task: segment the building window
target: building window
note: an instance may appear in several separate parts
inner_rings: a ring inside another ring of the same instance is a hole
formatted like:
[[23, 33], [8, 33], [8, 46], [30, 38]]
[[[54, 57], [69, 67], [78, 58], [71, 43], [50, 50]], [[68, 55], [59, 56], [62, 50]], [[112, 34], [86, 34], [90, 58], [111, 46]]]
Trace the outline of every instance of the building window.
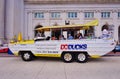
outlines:
[[94, 18], [94, 12], [85, 12], [84, 15], [85, 18]]
[[77, 18], [77, 12], [68, 12], [68, 18]]
[[38, 12], [34, 13], [34, 18], [40, 18], [40, 19], [44, 18], [44, 13], [42, 12]]
[[102, 12], [101, 15], [102, 18], [110, 18], [110, 12]]
[[118, 12], [118, 18], [120, 18], [120, 12]]
[[51, 18], [60, 18], [60, 12], [52, 12], [51, 14]]

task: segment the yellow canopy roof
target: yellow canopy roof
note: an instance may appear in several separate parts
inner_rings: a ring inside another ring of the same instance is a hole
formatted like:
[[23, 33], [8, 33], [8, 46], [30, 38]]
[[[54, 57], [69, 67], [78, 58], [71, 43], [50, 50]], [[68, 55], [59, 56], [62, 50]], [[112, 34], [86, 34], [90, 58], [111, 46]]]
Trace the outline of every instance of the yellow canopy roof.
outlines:
[[88, 29], [90, 25], [91, 26], [98, 26], [98, 20], [94, 20], [85, 24], [78, 24], [72, 25], [68, 25], [54, 26], [47, 26], [35, 29], [38, 30], [45, 30], [56, 29], [60, 29], [63, 28], [61, 29], [74, 28], [78, 28], [84, 30], [84, 29]]
[[98, 26], [98, 22], [99, 24], [98, 20], [94, 20], [90, 22], [89, 22], [83, 25], [86, 26]]

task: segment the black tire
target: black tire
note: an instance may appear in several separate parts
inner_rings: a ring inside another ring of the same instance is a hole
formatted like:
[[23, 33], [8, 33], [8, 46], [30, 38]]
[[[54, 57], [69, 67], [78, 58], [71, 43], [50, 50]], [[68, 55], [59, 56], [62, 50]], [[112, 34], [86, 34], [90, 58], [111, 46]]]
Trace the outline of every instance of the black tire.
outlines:
[[84, 63], [88, 61], [88, 55], [85, 53], [78, 53], [76, 56], [76, 58], [77, 62], [82, 63]]
[[29, 52], [25, 51], [27, 52], [22, 52], [21, 55], [22, 60], [26, 61], [30, 61], [33, 60], [33, 54], [30, 52]]
[[74, 59], [74, 57], [72, 53], [65, 52], [67, 53], [63, 53], [62, 56], [62, 60], [67, 63], [69, 63], [73, 61]]

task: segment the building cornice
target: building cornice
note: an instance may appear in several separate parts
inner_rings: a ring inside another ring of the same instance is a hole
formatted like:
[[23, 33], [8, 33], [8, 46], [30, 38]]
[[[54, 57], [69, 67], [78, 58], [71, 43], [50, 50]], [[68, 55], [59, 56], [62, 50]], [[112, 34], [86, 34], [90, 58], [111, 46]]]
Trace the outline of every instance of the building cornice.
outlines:
[[114, 4], [112, 3], [116, 4], [120, 4], [120, 0], [24, 0], [25, 3], [32, 4]]

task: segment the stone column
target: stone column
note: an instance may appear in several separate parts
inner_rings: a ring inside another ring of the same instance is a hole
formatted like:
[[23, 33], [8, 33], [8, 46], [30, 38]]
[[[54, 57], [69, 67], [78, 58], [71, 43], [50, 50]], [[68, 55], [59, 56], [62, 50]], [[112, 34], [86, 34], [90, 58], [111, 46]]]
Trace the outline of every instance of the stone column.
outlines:
[[7, 39], [9, 40], [14, 39], [12, 38], [16, 35], [17, 36], [19, 32], [22, 32], [24, 25], [23, 24], [24, 20], [23, 16], [24, 18], [24, 0], [6, 0], [6, 30], [5, 28], [6, 33], [7, 34], [5, 34]]
[[95, 14], [94, 12], [94, 16], [97, 20], [98, 19], [99, 22], [98, 26], [95, 26], [95, 30], [94, 33], [95, 31], [95, 36], [98, 37], [100, 37], [102, 34], [101, 27], [102, 27], [100, 22], [101, 16], [101, 12], [98, 10], [96, 10]]
[[14, 0], [15, 3], [13, 4], [15, 4], [14, 9], [15, 16], [13, 17], [15, 17], [14, 20], [15, 21], [14, 26], [15, 28], [14, 35], [19, 35], [17, 34], [21, 32], [22, 34], [22, 36], [24, 36], [23, 31], [24, 33], [24, 26], [25, 28], [24, 23], [24, 0]]
[[28, 39], [28, 15], [29, 13], [26, 9], [25, 11], [25, 25], [23, 35], [24, 33], [24, 38], [27, 39]]
[[27, 17], [28, 21], [28, 26], [27, 27], [28, 31], [27, 36], [28, 34], [28, 39], [33, 39], [34, 37], [34, 33], [33, 35], [34, 31], [34, 30], [32, 22], [32, 11], [30, 11], [32, 10], [28, 11], [28, 19]]
[[65, 21], [68, 21], [66, 17], [68, 16], [66, 15], [67, 13], [64, 9], [62, 12], [61, 10], [61, 14], [62, 24], [60, 25], [65, 25]]
[[119, 23], [118, 18], [118, 12], [117, 11], [113, 11], [111, 17], [113, 18], [114, 30], [113, 37], [117, 42], [119, 40], [118, 37], [119, 39], [118, 34]]
[[4, 14], [5, 10], [5, 6], [4, 3], [5, 5], [5, 0], [0, 0], [0, 45], [4, 39], [4, 17], [5, 15]]
[[24, 34], [24, 38], [27, 40], [35, 38], [34, 37], [34, 30], [35, 26], [33, 26], [33, 14], [32, 10], [25, 10], [25, 21]]

